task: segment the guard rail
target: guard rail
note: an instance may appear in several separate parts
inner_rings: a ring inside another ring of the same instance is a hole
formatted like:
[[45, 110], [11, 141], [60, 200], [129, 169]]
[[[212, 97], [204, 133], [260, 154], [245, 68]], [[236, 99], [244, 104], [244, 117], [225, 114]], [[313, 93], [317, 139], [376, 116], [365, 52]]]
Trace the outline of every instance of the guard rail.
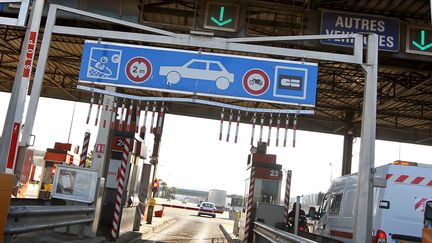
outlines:
[[266, 239], [266, 240], [271, 242], [292, 243], [316, 243], [316, 241], [309, 240], [293, 234], [272, 227], [260, 222], [255, 222], [254, 225], [254, 242], [256, 242], [260, 243], [262, 238]]
[[4, 242], [12, 242], [14, 235], [30, 232], [74, 225], [87, 224], [92, 222], [95, 209], [94, 207], [82, 206], [10, 206], [7, 221], [4, 231]]

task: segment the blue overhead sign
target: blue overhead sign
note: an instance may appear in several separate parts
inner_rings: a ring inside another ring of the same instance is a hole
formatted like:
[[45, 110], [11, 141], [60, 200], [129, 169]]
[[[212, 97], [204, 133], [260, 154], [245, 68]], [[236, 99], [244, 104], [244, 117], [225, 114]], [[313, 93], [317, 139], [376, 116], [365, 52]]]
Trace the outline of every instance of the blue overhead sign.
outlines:
[[102, 43], [91, 41], [86, 41], [83, 51], [79, 80], [83, 82], [107, 85], [159, 91], [248, 100], [266, 102], [291, 104], [311, 106], [315, 105], [317, 75], [317, 64], [309, 63], [220, 54], [140, 46], [111, 43]]
[[[362, 15], [350, 13], [327, 11], [322, 11], [321, 30], [321, 34], [326, 35], [346, 34], [357, 33], [376, 33], [378, 37], [379, 50], [395, 52], [399, 52], [400, 38], [400, 23], [398, 19], [369, 15]], [[354, 46], [354, 39], [329, 39], [327, 40], [321, 40], [321, 43], [346, 46]], [[365, 40], [364, 46], [368, 45]]]

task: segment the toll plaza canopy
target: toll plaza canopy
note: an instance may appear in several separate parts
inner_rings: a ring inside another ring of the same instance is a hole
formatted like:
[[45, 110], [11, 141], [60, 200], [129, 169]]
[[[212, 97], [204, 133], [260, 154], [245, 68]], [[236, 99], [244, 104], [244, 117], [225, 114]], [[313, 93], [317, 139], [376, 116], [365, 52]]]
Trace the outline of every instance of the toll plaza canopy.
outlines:
[[[379, 35], [379, 57], [377, 119], [377, 139], [432, 145], [432, 32], [429, 0], [350, 0], [338, 1], [316, 0], [294, 0], [216, 1], [178, 0], [174, 1], [152, 0], [121, 0], [115, 1], [91, 0], [54, 0], [49, 3], [62, 5], [178, 33], [190, 33], [194, 31], [202, 31], [218, 37], [286, 36], [372, 32]], [[299, 117], [298, 129], [336, 134], [348, 134], [360, 136], [364, 82], [364, 74], [360, 66], [338, 62], [307, 60], [319, 63], [315, 115]], [[54, 34], [52, 38], [41, 96], [84, 102], [90, 102], [90, 93], [77, 89], [82, 52], [85, 40], [101, 40]], [[25, 30], [21, 28], [0, 25], [0, 91], [11, 92]], [[259, 43], [264, 45], [349, 54], [352, 50], [350, 40], [340, 39]], [[56, 25], [120, 31], [145, 32], [140, 30], [66, 13], [59, 13]], [[221, 108], [171, 102], [166, 109], [167, 113], [219, 119]], [[255, 101], [246, 101], [223, 98], [200, 98], [248, 107], [276, 109], [297, 109], [293, 106]], [[163, 97], [193, 97], [193, 96], [119, 87], [118, 92], [140, 96]], [[199, 51], [281, 59], [287, 59], [280, 56], [222, 51], [215, 49], [200, 48]], [[17, 14], [18, 9], [12, 4], [2, 4], [1, 14], [5, 16]], [[155, 46], [193, 50], [199, 49], [162, 44]], [[156, 44], [132, 41], [121, 43], [150, 46]], [[242, 117], [242, 122], [250, 122], [251, 115]], [[117, 40], [104, 39], [101, 41], [122, 42]], [[301, 57], [289, 60], [303, 61]], [[45, 6], [45, 17], [49, 9]]]

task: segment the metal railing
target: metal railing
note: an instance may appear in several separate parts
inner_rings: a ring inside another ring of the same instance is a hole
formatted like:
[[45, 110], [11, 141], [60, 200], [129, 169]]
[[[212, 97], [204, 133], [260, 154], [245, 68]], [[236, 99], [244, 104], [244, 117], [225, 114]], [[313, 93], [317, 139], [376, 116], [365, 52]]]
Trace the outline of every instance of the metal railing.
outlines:
[[60, 227], [75, 225], [82, 225], [91, 223], [93, 221], [95, 208], [86, 206], [10, 206], [7, 221], [4, 231], [5, 242], [12, 242], [13, 236], [19, 234], [42, 230], [52, 229]]
[[261, 238], [263, 238], [268, 241], [273, 242], [279, 242], [283, 243], [287, 242], [294, 243], [315, 243], [317, 242], [307, 239], [301, 237], [272, 227], [260, 222], [255, 222], [254, 224], [255, 226], [253, 232], [254, 230], [254, 242], [262, 242]]

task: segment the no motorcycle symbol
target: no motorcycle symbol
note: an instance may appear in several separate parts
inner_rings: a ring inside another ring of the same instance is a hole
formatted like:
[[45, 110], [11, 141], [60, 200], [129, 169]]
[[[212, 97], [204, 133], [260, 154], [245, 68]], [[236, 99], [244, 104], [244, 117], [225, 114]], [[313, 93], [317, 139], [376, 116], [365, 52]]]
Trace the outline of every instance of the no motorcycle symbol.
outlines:
[[246, 92], [250, 94], [251, 95], [258, 96], [264, 94], [268, 89], [270, 85], [270, 81], [268, 76], [267, 73], [260, 69], [249, 69], [244, 75], [242, 81], [243, 86]]

